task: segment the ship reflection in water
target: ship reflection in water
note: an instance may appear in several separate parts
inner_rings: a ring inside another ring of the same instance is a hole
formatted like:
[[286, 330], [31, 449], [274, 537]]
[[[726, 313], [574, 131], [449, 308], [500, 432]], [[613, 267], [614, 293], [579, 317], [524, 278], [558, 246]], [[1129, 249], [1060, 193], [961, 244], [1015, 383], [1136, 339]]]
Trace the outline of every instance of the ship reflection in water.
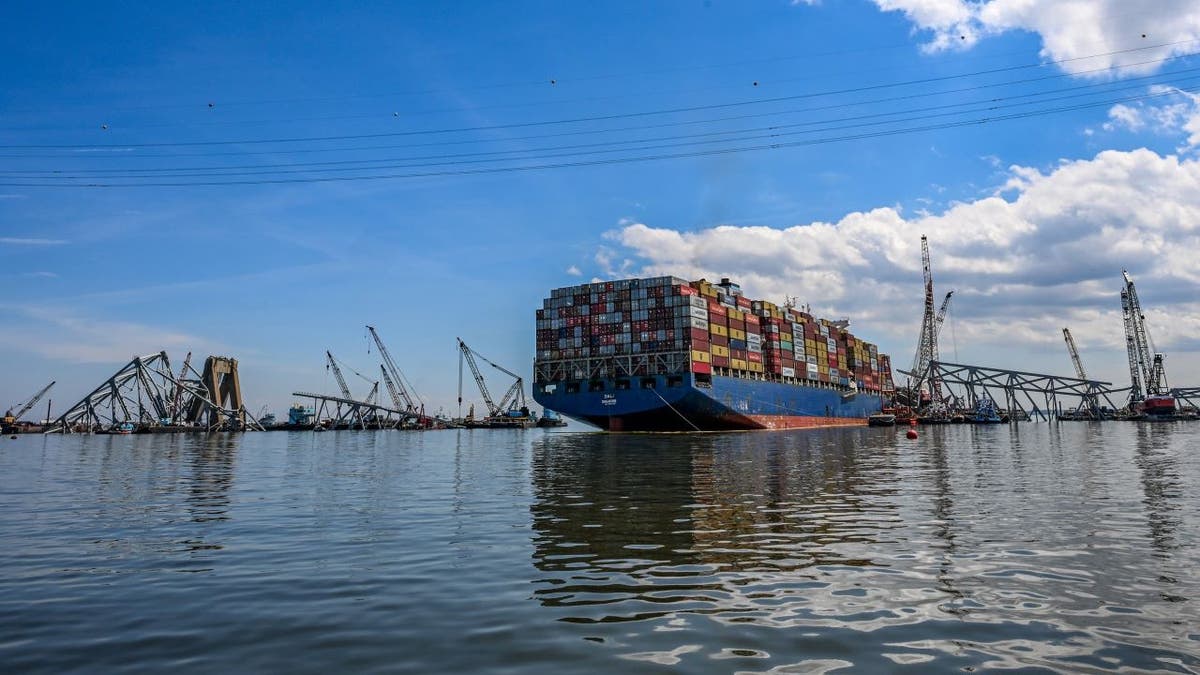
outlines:
[[[535, 442], [532, 459], [534, 563], [541, 574], [533, 597], [560, 621], [576, 625], [582, 638], [613, 648], [624, 658], [695, 667], [725, 658], [733, 670], [791, 666], [811, 673], [848, 666], [865, 673], [911, 664], [945, 670], [986, 667], [1109, 668], [1118, 663], [1135, 668], [1168, 668], [1163, 661], [1200, 666], [1200, 659], [1179, 657], [1200, 652], [1200, 637], [1184, 627], [1200, 621], [1177, 621], [1164, 632], [1163, 616], [1198, 616], [1180, 601], [1195, 594], [1184, 561], [1171, 556], [1181, 522], [1172, 514], [1182, 493], [1174, 466], [1153, 450], [1145, 434], [1170, 434], [1162, 428], [1128, 429], [1139, 441], [1129, 456], [1089, 457], [1090, 446], [1041, 426], [1034, 439], [1008, 427], [931, 429], [914, 445], [892, 429], [693, 435], [566, 435]], [[1141, 487], [1115, 478], [1131, 464], [1140, 470]], [[722, 648], [713, 650], [711, 636], [720, 631]], [[1148, 551], [1161, 559], [1146, 570]]]

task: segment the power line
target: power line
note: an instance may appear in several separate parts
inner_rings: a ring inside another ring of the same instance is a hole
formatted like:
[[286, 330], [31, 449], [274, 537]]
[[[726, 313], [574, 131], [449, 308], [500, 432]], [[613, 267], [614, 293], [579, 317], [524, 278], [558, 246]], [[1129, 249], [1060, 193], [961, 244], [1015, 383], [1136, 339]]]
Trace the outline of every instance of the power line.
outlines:
[[[1036, 64], [1026, 64], [953, 75], [948, 75], [897, 82], [866, 85], [827, 91], [713, 104], [560, 119], [453, 128], [360, 134], [286, 138], [105, 144], [50, 144], [0, 145], [0, 149], [64, 149], [79, 150], [113, 148], [150, 148], [303, 143], [404, 137], [513, 129], [594, 122], [733, 108], [846, 94], [932, 83], [1047, 66], [1082, 60], [1135, 52], [1197, 41], [1188, 40], [1150, 46], [1121, 50]], [[1161, 59], [1163, 61], [1197, 55], [1189, 53]]]
[[[437, 166], [448, 164], [462, 164], [555, 158], [567, 156], [636, 151], [696, 145], [742, 142], [768, 138], [922, 120], [1052, 102], [1139, 89], [1145, 84], [1111, 87], [1112, 82], [1037, 92], [1031, 92], [982, 100], [844, 117], [815, 120], [745, 129], [563, 146], [367, 160], [212, 167], [161, 167], [138, 169], [77, 169], [71, 174], [57, 170], [0, 170], [0, 174], [24, 178], [87, 179], [106, 175], [112, 178], [150, 178], [149, 174], [172, 174], [171, 178], [222, 176], [239, 176], [375, 170]], [[1104, 100], [1103, 105], [1174, 94], [1169, 91], [1151, 95]], [[858, 122], [880, 120], [863, 124], [852, 124], [786, 133], [786, 129]], [[614, 146], [681, 140], [691, 142], [623, 148]], [[565, 153], [522, 157], [496, 157], [505, 155], [569, 151]], [[394, 162], [419, 162], [428, 160], [453, 160], [441, 163], [405, 165]], [[879, 119], [917, 113], [935, 113], [904, 119]], [[1175, 84], [1194, 81], [1196, 76], [1175, 80]], [[951, 110], [970, 106], [985, 106], [972, 110]], [[1081, 90], [1083, 92], [1051, 97], [1050, 95]], [[739, 137], [710, 139], [712, 136], [743, 135]], [[364, 166], [382, 162], [393, 162], [386, 166]], [[240, 171], [247, 169], [268, 169], [268, 171]], [[1021, 99], [1037, 99], [1018, 102], [1002, 103]], [[772, 132], [765, 135], [745, 136], [762, 132]], [[1180, 72], [1196, 72], [1199, 67]], [[1107, 87], [1102, 91], [1091, 91], [1098, 87]]]
[[[0, 183], [0, 187], [61, 187], [84, 188], [151, 187], [192, 187], [347, 182], [503, 173], [617, 164], [718, 155], [818, 145], [855, 140], [987, 124], [996, 122], [1050, 115], [1114, 104], [1113, 100], [1062, 107], [934, 124], [796, 141], [770, 143], [747, 146], [650, 155], [504, 167], [456, 169], [409, 173], [380, 174], [361, 176], [325, 176], [302, 178], [261, 179], [246, 181], [215, 181], [63, 184], [59, 183]], [[1144, 96], [1121, 99], [1127, 101], [1142, 100], [1166, 94], [1149, 94]], [[1181, 92], [1194, 93], [1200, 89], [1180, 89]]]

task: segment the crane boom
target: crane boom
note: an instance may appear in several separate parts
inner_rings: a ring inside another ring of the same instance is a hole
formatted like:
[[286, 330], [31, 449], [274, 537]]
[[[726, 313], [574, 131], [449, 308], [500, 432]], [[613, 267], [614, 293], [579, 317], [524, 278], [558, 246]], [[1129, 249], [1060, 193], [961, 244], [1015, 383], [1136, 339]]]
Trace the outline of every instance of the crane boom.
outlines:
[[[396, 392], [404, 402], [404, 406], [407, 411], [417, 413], [420, 409], [414, 400], [414, 395], [404, 385], [403, 375], [399, 370], [382, 340], [373, 326], [367, 325], [366, 327], [375, 342], [385, 366], [391, 377]], [[420, 400], [418, 395], [415, 400]], [[398, 401], [396, 407], [400, 407]]]
[[1088, 378], [1069, 328], [1064, 327], [1062, 331], [1077, 377], [1082, 380], [1086, 380]]
[[[460, 352], [460, 362], [465, 359], [476, 381], [481, 394], [487, 407], [489, 416], [494, 416], [498, 414], [499, 409], [494, 402], [488, 390], [485, 380], [476, 363], [472, 350], [460, 338], [456, 338], [458, 341]], [[461, 390], [461, 367], [460, 369], [460, 392]]]
[[1126, 338], [1127, 352], [1131, 376], [1131, 401], [1141, 401], [1144, 396], [1163, 395], [1168, 392], [1166, 377], [1163, 365], [1163, 354], [1156, 353], [1147, 328], [1134, 283], [1127, 271], [1123, 271], [1125, 286], [1121, 293], [1123, 316]]
[[[924, 284], [924, 308], [921, 329], [916, 352], [911, 372], [917, 377], [916, 382], [909, 385], [914, 389], [919, 389], [926, 379], [932, 362], [938, 360], [937, 335], [940, 326], [934, 307], [934, 294], [931, 267], [931, 259], [927, 237], [922, 234], [921, 241], [923, 278]], [[942, 400], [940, 382], [935, 378], [930, 382], [932, 391], [934, 404]], [[949, 293], [943, 304], [948, 309]]]
[[400, 409], [404, 409], [405, 405], [396, 385], [388, 373], [386, 368], [381, 363], [380, 368], [382, 377], [395, 408]]
[[12, 417], [14, 421], [18, 420], [42, 399], [49, 390], [57, 383], [53, 380], [25, 402], [16, 406], [17, 410], [15, 413], [10, 412], [6, 417]]
[[953, 290], [947, 292], [937, 314], [935, 321], [935, 332], [934, 330], [935, 341], [939, 335], [940, 337], [940, 331], [944, 322], [950, 306], [952, 297], [955, 291]]
[[327, 366], [332, 372], [340, 390], [344, 398], [354, 400], [352, 394], [336, 361], [329, 350], [327, 350]]

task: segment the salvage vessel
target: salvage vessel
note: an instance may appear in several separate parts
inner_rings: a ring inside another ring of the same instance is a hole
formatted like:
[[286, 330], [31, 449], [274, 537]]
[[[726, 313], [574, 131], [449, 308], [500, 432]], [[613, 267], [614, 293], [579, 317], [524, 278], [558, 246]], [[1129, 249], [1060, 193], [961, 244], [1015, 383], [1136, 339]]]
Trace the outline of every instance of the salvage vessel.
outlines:
[[816, 318], [806, 309], [746, 298], [737, 284], [725, 278], [718, 284], [672, 277], [659, 277], [594, 283], [554, 289], [538, 311], [533, 395], [541, 406], [608, 431], [700, 431], [797, 428], [866, 425], [869, 416], [881, 411], [885, 397], [893, 390], [889, 357], [848, 331], [848, 322]]

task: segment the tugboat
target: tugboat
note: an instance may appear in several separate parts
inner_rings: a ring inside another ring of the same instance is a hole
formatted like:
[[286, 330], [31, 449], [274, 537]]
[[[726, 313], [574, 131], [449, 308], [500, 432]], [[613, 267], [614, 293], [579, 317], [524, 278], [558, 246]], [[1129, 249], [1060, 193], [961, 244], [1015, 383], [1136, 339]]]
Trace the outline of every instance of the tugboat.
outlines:
[[126, 421], [114, 426], [111, 430], [111, 434], [128, 435], [133, 433], [135, 428], [133, 423]]
[[1000, 415], [998, 410], [993, 400], [989, 397], [983, 397], [977, 401], [974, 409], [970, 417], [970, 422], [976, 424], [999, 424], [1004, 421]]
[[544, 409], [542, 414], [537, 423], [537, 427], [542, 428], [550, 428], [563, 427], [567, 426], [567, 422], [559, 415], [553, 411], [548, 409]]
[[868, 426], [883, 427], [888, 427], [895, 426], [897, 419], [897, 415], [892, 413], [882, 412], [868, 416]]

